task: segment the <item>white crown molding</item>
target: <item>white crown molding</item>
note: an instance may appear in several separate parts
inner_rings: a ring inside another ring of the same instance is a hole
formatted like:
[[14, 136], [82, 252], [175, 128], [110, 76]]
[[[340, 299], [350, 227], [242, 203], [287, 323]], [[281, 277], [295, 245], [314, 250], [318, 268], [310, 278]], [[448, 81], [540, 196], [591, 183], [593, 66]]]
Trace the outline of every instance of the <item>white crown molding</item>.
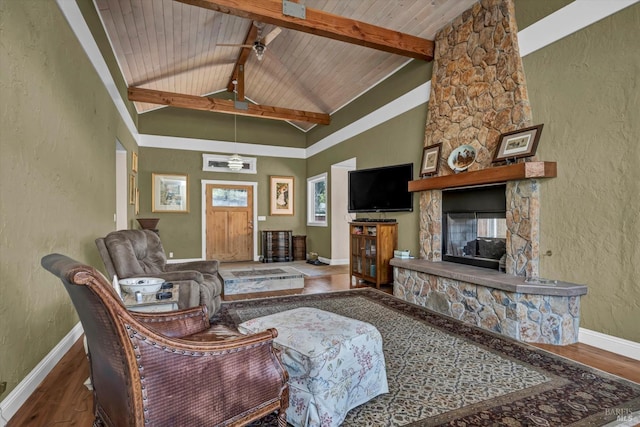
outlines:
[[85, 21], [79, 8], [75, 0], [57, 0], [58, 5], [89, 59], [108, 92], [117, 110], [120, 114], [127, 128], [138, 144], [138, 131], [128, 111], [125, 103], [119, 93], [116, 85], [104, 60], [88, 26]]
[[2, 427], [5, 427], [7, 421], [12, 418], [19, 409], [46, 377], [73, 345], [83, 334], [83, 328], [79, 321], [70, 331], [38, 364], [18, 385], [18, 386], [9, 393], [7, 397], [0, 402], [0, 412], [1, 416], [0, 421]]
[[144, 147], [185, 150], [222, 153], [258, 156], [265, 156], [302, 159], [306, 158], [306, 150], [302, 148], [276, 146], [224, 141], [165, 136], [159, 135], [139, 134], [139, 146]]
[[571, 3], [519, 32], [518, 35], [520, 55], [523, 57], [576, 32], [623, 9], [636, 3], [640, 0], [576, 0]]
[[307, 148], [307, 158], [317, 154], [355, 136], [427, 102], [430, 95], [431, 82], [430, 80], [387, 104], [331, 134]]

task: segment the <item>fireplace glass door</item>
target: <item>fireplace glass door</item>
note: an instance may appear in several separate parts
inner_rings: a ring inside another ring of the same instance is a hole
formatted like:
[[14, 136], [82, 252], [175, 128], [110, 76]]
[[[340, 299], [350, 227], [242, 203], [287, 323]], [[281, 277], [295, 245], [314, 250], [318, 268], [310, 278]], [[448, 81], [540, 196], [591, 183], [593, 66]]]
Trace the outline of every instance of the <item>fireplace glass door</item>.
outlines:
[[445, 260], [449, 260], [494, 268], [497, 268], [499, 260], [506, 252], [506, 221], [504, 212], [489, 213], [485, 212], [470, 212], [456, 213], [446, 213]]

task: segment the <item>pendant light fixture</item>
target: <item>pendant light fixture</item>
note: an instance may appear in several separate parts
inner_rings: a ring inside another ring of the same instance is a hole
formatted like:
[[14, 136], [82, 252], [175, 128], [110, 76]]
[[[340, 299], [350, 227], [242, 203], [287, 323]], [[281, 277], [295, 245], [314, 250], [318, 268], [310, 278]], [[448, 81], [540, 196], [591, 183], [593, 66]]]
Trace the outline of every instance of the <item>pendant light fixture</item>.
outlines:
[[[235, 153], [228, 158], [227, 163], [228, 168], [233, 171], [240, 171], [243, 167], [243, 160], [239, 154]], [[236, 148], [237, 142], [237, 116], [238, 115], [234, 114], [234, 148]], [[236, 100], [237, 92], [237, 80], [233, 80], [234, 88], [234, 106], [237, 102], [237, 98]]]

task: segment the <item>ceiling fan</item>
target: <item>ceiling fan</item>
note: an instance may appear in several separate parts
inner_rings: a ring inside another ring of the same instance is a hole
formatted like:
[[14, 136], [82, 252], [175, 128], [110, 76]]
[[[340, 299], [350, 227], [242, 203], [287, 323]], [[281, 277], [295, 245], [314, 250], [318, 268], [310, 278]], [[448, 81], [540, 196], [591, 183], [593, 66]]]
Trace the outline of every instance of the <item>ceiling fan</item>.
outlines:
[[218, 46], [229, 46], [236, 47], [251, 48], [255, 53], [258, 60], [261, 61], [263, 58], [268, 44], [272, 42], [282, 31], [281, 27], [276, 27], [263, 37], [262, 32], [264, 27], [264, 23], [253, 21], [253, 25], [257, 28], [257, 33], [256, 40], [251, 44], [218, 44]]

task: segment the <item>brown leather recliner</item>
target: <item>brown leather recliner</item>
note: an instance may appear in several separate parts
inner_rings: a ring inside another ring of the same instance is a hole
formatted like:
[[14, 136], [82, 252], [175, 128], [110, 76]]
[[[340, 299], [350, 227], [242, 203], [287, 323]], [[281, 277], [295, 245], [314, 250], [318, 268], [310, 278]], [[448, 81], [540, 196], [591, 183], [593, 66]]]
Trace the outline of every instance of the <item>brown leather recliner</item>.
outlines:
[[157, 277], [179, 285], [179, 293], [178, 308], [186, 308], [201, 305], [206, 305], [210, 315], [215, 314], [221, 306], [222, 283], [218, 274], [219, 262], [215, 260], [209, 260], [178, 263], [168, 263], [160, 238], [156, 233], [150, 230], [123, 230], [111, 232], [103, 238], [99, 238], [95, 241], [105, 266], [107, 274], [111, 279], [115, 275], [120, 279], [135, 277]]
[[272, 344], [278, 332], [272, 329], [247, 336], [221, 325], [211, 327], [206, 306], [164, 313], [137, 313], [128, 311], [117, 296], [109, 281], [95, 269], [60, 254], [51, 254], [42, 258], [41, 264], [47, 270], [61, 279], [77, 311], [86, 336], [94, 400], [95, 426], [196, 426], [243, 425], [278, 410], [278, 426], [285, 427], [288, 402], [287, 374]]

